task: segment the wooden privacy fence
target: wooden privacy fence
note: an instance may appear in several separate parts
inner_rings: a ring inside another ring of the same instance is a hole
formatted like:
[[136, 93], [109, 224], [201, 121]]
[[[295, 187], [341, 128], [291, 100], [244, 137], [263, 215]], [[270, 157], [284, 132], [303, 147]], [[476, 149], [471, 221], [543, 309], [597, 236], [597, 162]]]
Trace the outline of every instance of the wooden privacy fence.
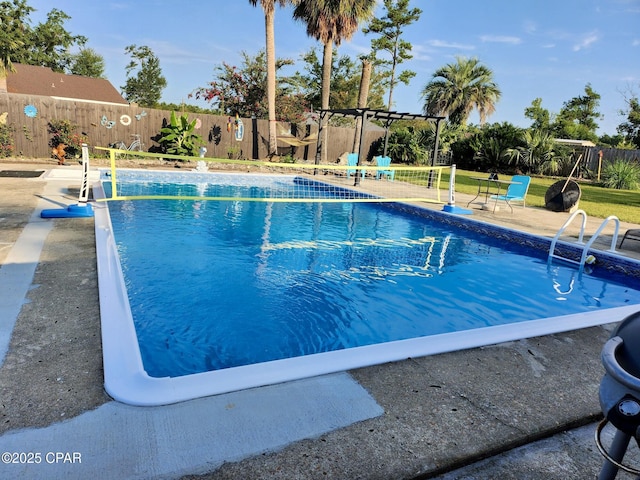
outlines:
[[620, 161], [627, 162], [640, 162], [640, 150], [636, 149], [598, 148], [600, 147], [589, 147], [586, 151], [586, 156], [588, 160], [587, 168], [591, 170], [596, 170], [600, 167]]
[[[6, 112], [6, 122], [14, 128], [15, 157], [42, 158], [51, 158], [49, 143], [48, 123], [53, 120], [67, 120], [78, 126], [77, 132], [86, 135], [88, 146], [104, 146], [121, 141], [130, 146], [135, 134], [139, 135], [145, 151], [159, 151], [159, 145], [156, 141], [163, 125], [169, 121], [172, 112], [129, 105], [90, 102], [20, 94], [0, 94], [0, 115]], [[187, 113], [189, 120], [197, 120], [197, 133], [204, 139], [207, 157], [246, 159], [262, 159], [268, 156], [268, 120], [243, 119], [244, 133], [242, 140], [236, 140], [234, 119], [226, 116]], [[328, 162], [336, 161], [343, 153], [353, 151], [354, 128], [328, 127]], [[284, 142], [279, 142], [278, 154], [282, 155], [291, 154], [297, 159], [313, 162], [315, 158], [316, 141], [307, 145], [294, 147]], [[289, 132], [302, 139], [308, 135], [317, 134], [317, 125], [303, 126], [279, 122], [279, 135]], [[381, 136], [381, 131], [367, 133], [363, 155], [368, 155], [370, 144]], [[37, 112], [34, 117], [26, 114], [25, 107]], [[94, 155], [103, 153], [94, 150]]]

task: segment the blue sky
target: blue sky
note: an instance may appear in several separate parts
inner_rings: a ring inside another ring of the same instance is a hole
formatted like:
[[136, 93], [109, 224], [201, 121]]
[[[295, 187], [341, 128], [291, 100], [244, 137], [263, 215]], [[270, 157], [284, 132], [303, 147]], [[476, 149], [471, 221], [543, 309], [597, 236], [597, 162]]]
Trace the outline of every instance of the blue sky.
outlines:
[[[417, 72], [409, 86], [399, 85], [394, 92], [394, 110], [421, 114], [423, 102], [420, 93], [436, 69], [455, 61], [456, 56], [476, 57], [491, 69], [503, 96], [489, 122], [509, 122], [524, 127], [531, 125], [523, 112], [537, 96], [543, 99], [542, 106], [556, 114], [569, 99], [583, 94], [587, 82], [601, 95], [599, 133], [614, 134], [617, 125], [625, 119], [617, 113], [625, 107], [623, 93], [631, 91], [640, 96], [640, 0], [428, 0], [412, 0], [412, 6], [423, 9], [420, 20], [406, 28], [403, 38], [413, 44], [413, 59], [400, 66]], [[197, 103], [187, 98], [189, 93], [213, 80], [215, 67], [223, 62], [238, 64], [242, 50], [253, 56], [264, 47], [264, 16], [261, 9], [252, 7], [248, 0], [191, 0], [184, 2], [161, 0], [110, 1], [62, 0], [29, 0], [28, 4], [38, 10], [31, 16], [33, 23], [43, 22], [53, 5], [73, 17], [65, 24], [68, 31], [88, 37], [88, 45], [105, 58], [107, 79], [119, 90], [126, 82], [125, 66], [130, 60], [123, 50], [129, 44], [148, 45], [158, 57], [169, 86], [163, 91], [163, 101]], [[299, 62], [289, 73], [303, 68], [300, 56], [319, 43], [306, 36], [304, 24], [291, 20], [291, 10], [278, 8], [276, 12], [276, 55]], [[355, 57], [370, 50], [371, 37], [360, 32], [339, 47], [339, 54]], [[470, 121], [478, 123], [475, 114]]]

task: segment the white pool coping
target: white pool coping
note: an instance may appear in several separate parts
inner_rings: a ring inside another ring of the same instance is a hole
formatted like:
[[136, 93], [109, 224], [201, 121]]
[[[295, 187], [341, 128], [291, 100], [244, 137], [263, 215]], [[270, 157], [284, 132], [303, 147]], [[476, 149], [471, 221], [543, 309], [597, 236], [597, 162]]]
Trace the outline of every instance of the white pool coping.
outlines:
[[11, 336], [16, 322], [23, 305], [26, 301], [27, 293], [31, 287], [34, 276], [45, 241], [53, 226], [52, 220], [40, 219], [40, 213], [49, 203], [48, 197], [54, 196], [55, 188], [47, 184], [42, 197], [38, 202], [28, 222], [11, 248], [0, 270], [0, 366], [2, 365], [9, 348]]
[[[127, 404], [142, 406], [164, 405], [192, 399], [285, 382], [385, 363], [426, 356], [585, 328], [620, 321], [640, 308], [637, 304], [591, 312], [552, 317], [536, 320], [384, 343], [272, 361], [177, 377], [158, 378], [149, 376], [144, 369], [106, 202], [98, 202], [94, 209], [104, 368], [105, 389], [114, 399]], [[100, 182], [94, 184], [93, 192], [96, 199], [105, 198]]]

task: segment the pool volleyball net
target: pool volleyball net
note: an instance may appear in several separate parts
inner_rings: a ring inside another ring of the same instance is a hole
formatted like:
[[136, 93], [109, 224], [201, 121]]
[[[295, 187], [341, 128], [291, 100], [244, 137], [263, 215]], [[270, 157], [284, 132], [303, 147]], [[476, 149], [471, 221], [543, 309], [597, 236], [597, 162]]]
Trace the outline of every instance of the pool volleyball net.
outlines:
[[[444, 203], [449, 185], [449, 167], [439, 167], [396, 165], [378, 166], [375, 161], [356, 165], [297, 163], [287, 163], [210, 158], [203, 158], [129, 151], [95, 147], [109, 152], [110, 169], [103, 173], [106, 197], [99, 201], [130, 200], [185, 200], [295, 202], [416, 202]], [[153, 181], [132, 183], [128, 181], [135, 166], [135, 159], [144, 157], [169, 161], [184, 162], [184, 168], [170, 170], [153, 177]], [[127, 161], [127, 168], [119, 168], [124, 157]]]

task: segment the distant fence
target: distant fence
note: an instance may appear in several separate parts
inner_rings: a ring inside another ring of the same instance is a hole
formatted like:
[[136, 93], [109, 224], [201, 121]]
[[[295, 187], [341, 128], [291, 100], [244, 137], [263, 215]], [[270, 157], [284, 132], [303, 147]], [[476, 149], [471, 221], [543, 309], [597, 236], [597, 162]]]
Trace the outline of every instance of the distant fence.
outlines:
[[[607, 148], [589, 147], [586, 151], [586, 156], [588, 160], [587, 168], [591, 170], [597, 170], [598, 166], [604, 166], [613, 163], [618, 160], [626, 162], [640, 162], [640, 150], [636, 149], [632, 150], [612, 148]], [[603, 154], [600, 156], [600, 151]]]
[[[89, 146], [107, 146], [120, 140], [128, 145], [132, 142], [134, 134], [139, 134], [145, 151], [158, 150], [159, 144], [155, 141], [164, 123], [168, 122], [171, 112], [134, 106], [78, 101], [39, 96], [1, 93], [0, 98], [0, 114], [7, 113], [6, 122], [14, 127], [15, 156], [33, 158], [51, 158], [50, 137], [47, 127], [50, 120], [68, 120], [78, 126], [78, 133], [86, 133]], [[245, 159], [262, 159], [268, 156], [268, 120], [242, 119], [245, 131], [241, 141], [236, 140], [233, 124], [228, 132], [228, 116], [187, 113], [189, 120], [198, 119], [197, 133], [202, 136], [207, 150], [206, 157]], [[353, 150], [354, 128], [328, 127], [327, 161], [336, 161], [340, 155]], [[296, 159], [314, 161], [317, 143], [295, 147], [279, 142], [278, 154], [292, 154]], [[298, 139], [317, 132], [317, 125], [305, 126], [278, 122], [280, 133], [291, 131]], [[368, 155], [371, 143], [382, 136], [380, 131], [366, 133], [362, 155]], [[36, 107], [36, 117], [28, 116], [25, 111], [26, 106]]]

